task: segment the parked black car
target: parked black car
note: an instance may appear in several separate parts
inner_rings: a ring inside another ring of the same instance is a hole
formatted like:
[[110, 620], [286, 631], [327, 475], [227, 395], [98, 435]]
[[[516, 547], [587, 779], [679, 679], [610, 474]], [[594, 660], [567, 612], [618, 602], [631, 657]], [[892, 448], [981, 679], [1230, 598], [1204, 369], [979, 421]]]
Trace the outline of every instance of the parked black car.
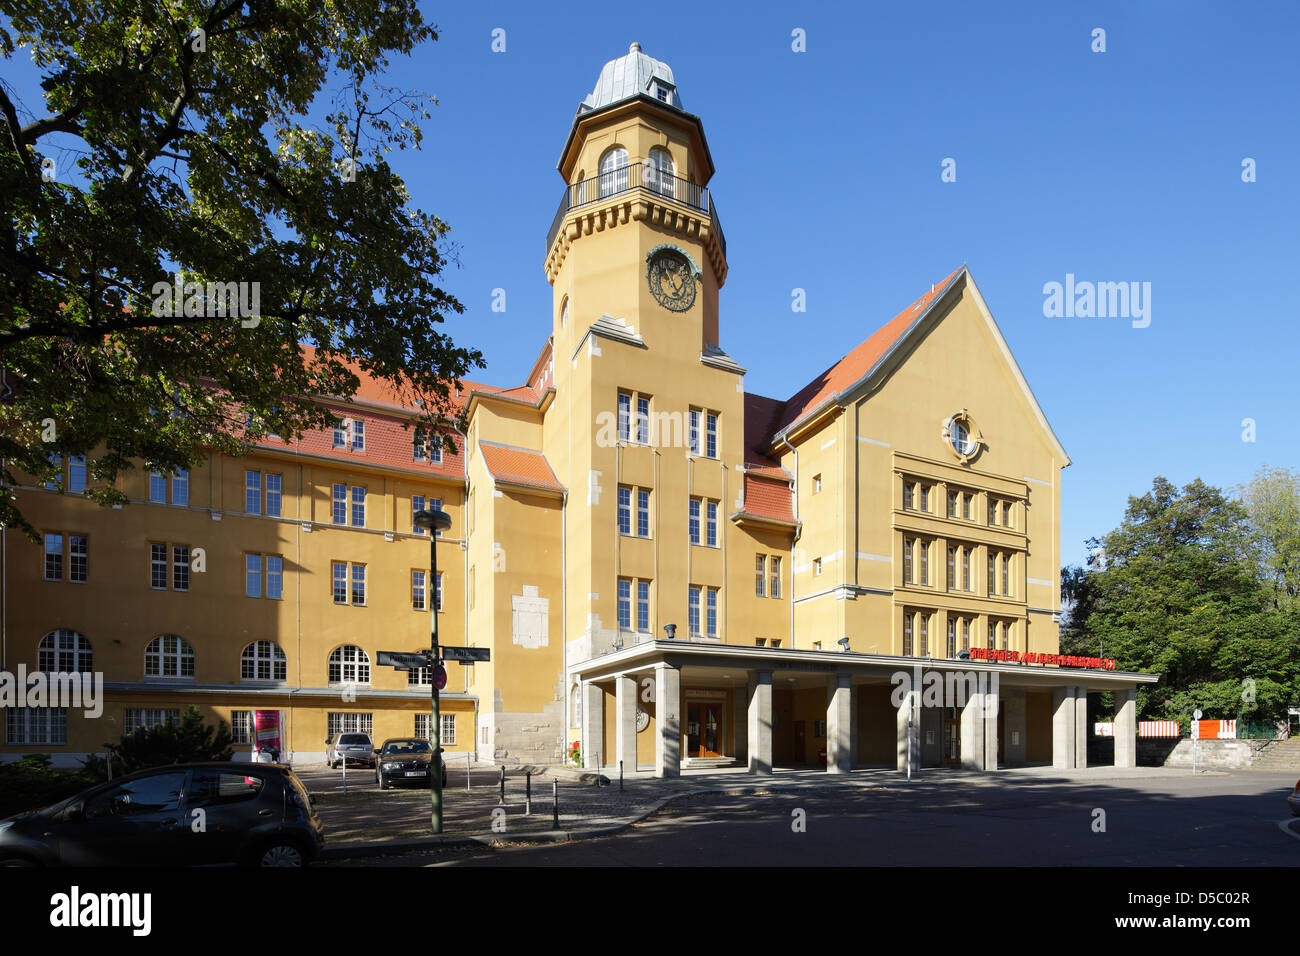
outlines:
[[97, 786], [49, 807], [0, 821], [0, 866], [85, 866], [238, 864], [265, 866], [304, 866], [318, 854], [324, 842], [323, 828], [302, 781], [287, 766], [275, 764], [217, 762], [171, 765], [140, 771]]
[[[400, 782], [432, 786], [431, 763], [434, 757], [433, 750], [429, 742], [422, 738], [396, 738], [387, 740], [375, 753], [375, 779], [382, 789], [387, 789], [395, 783]], [[445, 788], [447, 784], [446, 765], [441, 762], [441, 785]]]

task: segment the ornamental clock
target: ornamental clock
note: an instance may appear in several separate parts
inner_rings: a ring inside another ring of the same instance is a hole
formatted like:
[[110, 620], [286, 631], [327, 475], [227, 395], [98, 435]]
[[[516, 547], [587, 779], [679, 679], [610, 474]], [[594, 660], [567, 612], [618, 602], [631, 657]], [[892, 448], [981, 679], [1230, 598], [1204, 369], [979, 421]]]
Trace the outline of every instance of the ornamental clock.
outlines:
[[670, 311], [683, 312], [691, 309], [696, 297], [696, 283], [699, 275], [688, 258], [679, 251], [670, 247], [660, 247], [648, 255], [647, 280], [651, 294], [659, 304]]

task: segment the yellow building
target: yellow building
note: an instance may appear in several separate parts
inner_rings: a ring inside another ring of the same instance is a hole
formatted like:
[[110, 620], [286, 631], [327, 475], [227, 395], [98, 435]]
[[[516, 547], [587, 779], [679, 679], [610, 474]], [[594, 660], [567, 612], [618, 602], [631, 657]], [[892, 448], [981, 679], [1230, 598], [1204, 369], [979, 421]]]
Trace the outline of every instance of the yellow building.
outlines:
[[[411, 512], [437, 500], [454, 522], [438, 542], [442, 642], [490, 648], [491, 661], [451, 671], [443, 702], [445, 748], [511, 764], [555, 763], [578, 741], [587, 765], [635, 762], [673, 776], [685, 761], [740, 762], [761, 773], [776, 764], [907, 765], [1085, 764], [1086, 692], [1116, 693], [1116, 763], [1132, 765], [1136, 684], [1156, 679], [1048, 657], [1058, 653], [1060, 472], [1069, 462], [965, 266], [952, 272], [794, 396], [778, 400], [745, 391], [745, 370], [722, 345], [719, 294], [727, 274], [726, 245], [710, 188], [714, 170], [701, 119], [685, 111], [670, 68], [633, 48], [607, 65], [573, 120], [557, 167], [567, 185], [546, 241], [545, 273], [554, 290], [551, 330], [524, 385], [506, 389], [462, 383], [468, 428], [436, 462], [414, 447], [401, 422], [416, 413], [367, 380], [342, 429], [259, 445], [241, 460], [215, 459], [186, 477], [144, 475], [127, 486], [131, 507], [106, 511], [71, 494], [24, 488], [24, 511], [48, 534], [45, 552], [9, 534], [4, 667], [92, 667], [108, 681], [104, 719], [23, 716], [11, 725], [4, 751], [79, 754], [191, 701], [245, 731], [250, 710], [283, 709], [293, 759], [320, 759], [328, 732], [363, 728], [377, 738], [427, 732], [428, 684], [377, 664], [377, 652], [428, 646], [428, 538], [413, 531]], [[67, 463], [66, 491], [77, 491], [76, 463]]]

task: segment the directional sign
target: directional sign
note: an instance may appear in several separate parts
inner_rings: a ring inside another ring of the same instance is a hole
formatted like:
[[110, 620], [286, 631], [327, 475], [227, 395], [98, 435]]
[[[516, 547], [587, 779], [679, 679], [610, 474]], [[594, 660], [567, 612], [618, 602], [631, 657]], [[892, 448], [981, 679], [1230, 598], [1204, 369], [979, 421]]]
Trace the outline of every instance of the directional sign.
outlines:
[[397, 652], [379, 651], [378, 656], [378, 666], [389, 666], [402, 670], [416, 670], [428, 667], [429, 663], [428, 656], [430, 652]]
[[458, 647], [441, 647], [440, 652], [442, 658], [448, 661], [455, 661], [463, 663], [485, 662], [490, 660], [490, 649], [486, 648]]
[[447, 673], [445, 668], [441, 664], [434, 666], [432, 679], [435, 687], [440, 691], [445, 689], [447, 681]]

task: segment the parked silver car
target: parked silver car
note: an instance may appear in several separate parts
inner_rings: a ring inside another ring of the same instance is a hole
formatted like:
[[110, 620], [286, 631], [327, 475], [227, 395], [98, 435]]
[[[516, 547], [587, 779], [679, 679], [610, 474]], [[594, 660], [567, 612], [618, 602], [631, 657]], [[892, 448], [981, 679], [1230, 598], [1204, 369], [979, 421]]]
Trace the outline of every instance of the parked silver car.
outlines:
[[331, 735], [326, 742], [326, 762], [331, 769], [339, 767], [346, 756], [349, 765], [375, 766], [375, 751], [372, 739], [368, 734], [359, 732], [345, 732]]

